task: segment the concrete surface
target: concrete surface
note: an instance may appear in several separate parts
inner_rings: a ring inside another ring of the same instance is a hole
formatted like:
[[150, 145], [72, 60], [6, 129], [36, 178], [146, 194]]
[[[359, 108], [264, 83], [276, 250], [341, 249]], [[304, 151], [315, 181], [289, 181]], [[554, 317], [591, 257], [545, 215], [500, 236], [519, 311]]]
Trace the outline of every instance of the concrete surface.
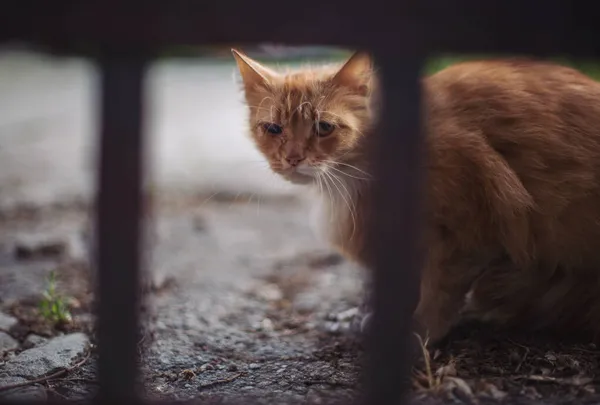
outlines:
[[[58, 58], [13, 50], [0, 51], [0, 163], [0, 205], [5, 206], [25, 202], [47, 203], [70, 199], [88, 198], [93, 189], [99, 89], [98, 69], [89, 62], [74, 58]], [[245, 133], [245, 118], [241, 95], [235, 80], [235, 64], [205, 61], [170, 60], [154, 64], [147, 73], [147, 117], [148, 155], [152, 186], [156, 190], [202, 193], [220, 191], [271, 194], [279, 195], [288, 193], [291, 187], [270, 174]]]

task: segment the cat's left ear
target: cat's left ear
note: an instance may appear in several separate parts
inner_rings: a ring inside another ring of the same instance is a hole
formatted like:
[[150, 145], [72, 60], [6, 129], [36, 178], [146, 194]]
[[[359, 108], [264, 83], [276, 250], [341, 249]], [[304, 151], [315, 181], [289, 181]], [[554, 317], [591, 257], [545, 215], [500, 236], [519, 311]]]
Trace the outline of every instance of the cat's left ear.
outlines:
[[257, 87], [267, 85], [277, 76], [277, 73], [270, 69], [260, 64], [256, 61], [236, 50], [232, 49], [232, 53], [236, 61], [246, 90], [251, 90]]
[[371, 56], [367, 52], [359, 51], [354, 54], [340, 69], [334, 76], [332, 80], [335, 84], [342, 86], [349, 87], [366, 94], [369, 92], [370, 85], [373, 68], [373, 64]]

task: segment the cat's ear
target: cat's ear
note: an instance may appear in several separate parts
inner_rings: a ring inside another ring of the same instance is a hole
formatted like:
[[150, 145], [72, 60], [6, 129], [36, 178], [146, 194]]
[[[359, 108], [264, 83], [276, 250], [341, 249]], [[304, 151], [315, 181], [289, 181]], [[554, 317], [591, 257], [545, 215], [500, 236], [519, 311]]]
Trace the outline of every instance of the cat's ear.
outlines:
[[367, 52], [359, 51], [352, 55], [349, 59], [339, 70], [334, 76], [332, 80], [334, 83], [341, 86], [350, 87], [362, 92], [368, 92], [373, 68], [373, 64], [371, 56]]
[[259, 86], [268, 85], [277, 75], [277, 73], [270, 69], [262, 65], [245, 55], [235, 49], [231, 49], [233, 55], [237, 63], [242, 80], [246, 89], [253, 89]]

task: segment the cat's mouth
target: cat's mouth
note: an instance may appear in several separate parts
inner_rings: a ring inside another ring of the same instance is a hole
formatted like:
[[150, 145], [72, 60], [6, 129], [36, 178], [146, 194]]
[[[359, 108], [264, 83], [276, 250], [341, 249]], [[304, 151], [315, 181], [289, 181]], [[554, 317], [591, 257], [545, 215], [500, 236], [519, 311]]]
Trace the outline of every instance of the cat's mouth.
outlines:
[[309, 184], [314, 182], [317, 178], [319, 170], [315, 167], [311, 166], [302, 165], [300, 166], [294, 167], [280, 171], [279, 173], [285, 178], [289, 181], [295, 184]]
[[315, 181], [315, 177], [305, 174], [304, 174], [292, 169], [293, 170], [287, 170], [280, 173], [281, 175], [289, 181], [295, 184], [309, 184]]

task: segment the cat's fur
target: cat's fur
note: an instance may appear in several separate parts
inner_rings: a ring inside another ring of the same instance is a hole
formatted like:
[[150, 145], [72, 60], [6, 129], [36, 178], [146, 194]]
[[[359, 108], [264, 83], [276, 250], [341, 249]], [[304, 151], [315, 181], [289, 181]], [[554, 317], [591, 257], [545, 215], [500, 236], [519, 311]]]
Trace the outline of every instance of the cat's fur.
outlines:
[[[456, 64], [423, 80], [426, 167], [425, 224], [426, 261], [422, 270], [421, 297], [414, 317], [434, 342], [443, 337], [459, 319], [462, 310], [505, 324], [595, 334], [600, 331], [600, 84], [572, 69], [545, 62], [521, 60], [490, 60]], [[368, 198], [370, 164], [367, 151], [375, 117], [372, 104], [377, 82], [368, 55], [358, 53], [342, 66], [303, 69], [285, 73], [274, 72], [234, 50], [244, 85], [252, 137], [274, 171], [293, 182], [310, 184], [321, 189], [331, 242], [349, 257], [368, 267], [370, 262], [364, 248], [364, 221], [370, 214]], [[336, 125], [331, 135], [319, 139], [314, 128], [319, 119]], [[282, 127], [282, 134], [269, 134], [262, 123], [276, 123]], [[292, 155], [292, 163], [305, 159], [293, 168], [285, 159]]]

